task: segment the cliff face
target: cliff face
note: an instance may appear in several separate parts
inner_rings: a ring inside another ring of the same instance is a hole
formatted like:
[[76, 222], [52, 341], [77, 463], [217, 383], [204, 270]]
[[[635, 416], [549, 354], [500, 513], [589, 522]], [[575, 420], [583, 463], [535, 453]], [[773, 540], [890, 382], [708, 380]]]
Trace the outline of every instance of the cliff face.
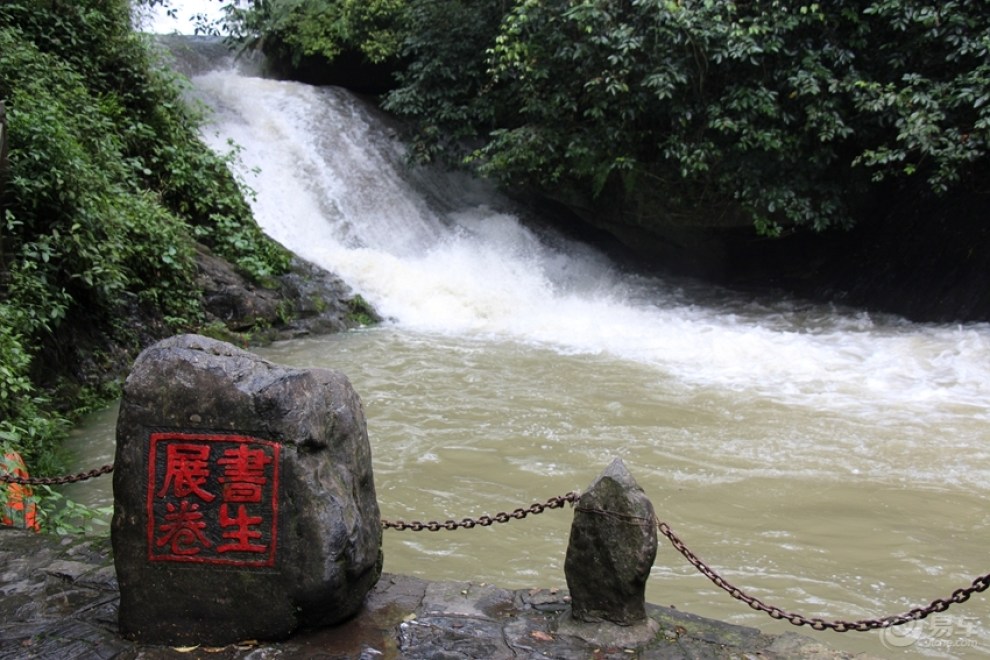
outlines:
[[[239, 272], [236, 267], [200, 245], [197, 250], [197, 284], [201, 288], [204, 313], [203, 325], [196, 331], [240, 345], [257, 345], [279, 340], [332, 333], [379, 322], [382, 318], [337, 276], [295, 257], [289, 272], [261, 285], [253, 283]], [[48, 340], [44, 353], [47, 359], [38, 369], [37, 379], [51, 388], [58, 387], [61, 400], [71, 400], [84, 385], [98, 391], [106, 383], [124, 379], [139, 351], [151, 343], [174, 334], [157, 308], [140, 302], [132, 295], [121, 307], [116, 324], [110, 326], [96, 321], [62, 324]], [[124, 327], [130, 330], [124, 337], [115, 327]]]
[[750, 223], [729, 204], [691, 209], [690, 213], [672, 213], [664, 201], [650, 196], [622, 194], [596, 199], [578, 193], [555, 191], [553, 201], [543, 209], [554, 222], [597, 244], [612, 247], [615, 254], [636, 268], [703, 279], [734, 288], [766, 292], [779, 291], [818, 301], [831, 302], [902, 316], [921, 322], [990, 321], [990, 216], [990, 195], [963, 192], [946, 198], [920, 197], [891, 189], [861, 205], [854, 228], [817, 232], [805, 228], [785, 230], [779, 238], [760, 237]]
[[811, 236], [809, 252], [817, 258], [816, 269], [809, 272], [810, 278], [804, 281], [793, 278], [783, 283], [795, 292], [904, 316], [915, 321], [947, 322], [990, 321], [990, 225], [986, 222], [990, 211], [990, 195], [969, 193], [956, 195], [943, 199], [916, 199], [892, 196], [877, 206], [850, 231], [824, 237], [820, 244]]

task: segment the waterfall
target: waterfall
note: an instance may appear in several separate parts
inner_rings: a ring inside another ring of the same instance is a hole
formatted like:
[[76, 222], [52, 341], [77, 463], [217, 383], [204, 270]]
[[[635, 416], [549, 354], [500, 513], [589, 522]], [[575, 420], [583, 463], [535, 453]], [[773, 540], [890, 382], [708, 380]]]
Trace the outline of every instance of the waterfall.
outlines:
[[985, 326], [928, 326], [785, 300], [747, 298], [689, 282], [674, 282], [623, 272], [595, 249], [528, 227], [491, 187], [466, 176], [411, 168], [394, 129], [371, 105], [344, 90], [262, 79], [223, 69], [194, 77], [196, 91], [215, 113], [203, 136], [215, 150], [229, 150], [231, 141], [240, 147], [238, 174], [257, 195], [252, 207], [264, 231], [292, 251], [339, 274], [394, 323], [420, 331], [547, 345], [565, 353], [609, 354], [650, 365], [683, 382], [722, 387], [821, 406], [899, 405], [933, 414], [943, 407], [971, 406], [982, 417], [990, 380], [990, 336]]

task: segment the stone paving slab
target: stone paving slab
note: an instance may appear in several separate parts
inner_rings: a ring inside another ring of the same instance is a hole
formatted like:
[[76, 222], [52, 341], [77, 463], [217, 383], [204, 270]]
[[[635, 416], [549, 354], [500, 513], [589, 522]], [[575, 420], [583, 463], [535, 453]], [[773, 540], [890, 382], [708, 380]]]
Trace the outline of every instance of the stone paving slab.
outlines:
[[0, 527], [0, 659], [224, 660], [229, 659], [259, 660], [301, 658], [328, 660], [374, 660], [400, 658], [432, 660], [584, 658], [596, 660], [640, 659], [807, 658], [836, 660], [861, 656], [836, 651], [799, 634], [767, 635], [756, 629], [729, 624], [654, 605], [647, 605], [648, 616], [658, 623], [659, 631], [650, 642], [633, 648], [595, 644], [573, 634], [573, 627], [566, 626], [569, 599], [565, 590], [507, 590], [488, 584], [425, 581], [417, 578], [384, 574], [359, 614], [338, 627], [303, 632], [279, 643], [246, 641], [220, 648], [177, 648], [140, 645], [121, 638], [117, 631], [118, 590], [112, 564], [109, 538], [55, 537]]

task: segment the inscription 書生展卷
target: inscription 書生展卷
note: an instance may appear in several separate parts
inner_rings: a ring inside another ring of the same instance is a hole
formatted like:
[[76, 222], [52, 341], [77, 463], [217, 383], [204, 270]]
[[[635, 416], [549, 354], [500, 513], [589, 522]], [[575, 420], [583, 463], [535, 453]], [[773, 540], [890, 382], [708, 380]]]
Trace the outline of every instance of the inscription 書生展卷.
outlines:
[[125, 381], [117, 422], [111, 538], [120, 596], [117, 625], [122, 637], [148, 644], [224, 646], [244, 639], [281, 640], [301, 629], [334, 625], [355, 615], [382, 572], [382, 531], [372, 472], [370, 445], [361, 400], [344, 374], [328, 369], [298, 369], [279, 366], [234, 346], [199, 335], [177, 335], [142, 350]]
[[250, 567], [266, 567], [274, 565], [277, 545], [279, 459], [280, 447], [277, 443], [244, 435], [167, 432], [151, 433], [148, 466], [148, 561], [190, 562]]

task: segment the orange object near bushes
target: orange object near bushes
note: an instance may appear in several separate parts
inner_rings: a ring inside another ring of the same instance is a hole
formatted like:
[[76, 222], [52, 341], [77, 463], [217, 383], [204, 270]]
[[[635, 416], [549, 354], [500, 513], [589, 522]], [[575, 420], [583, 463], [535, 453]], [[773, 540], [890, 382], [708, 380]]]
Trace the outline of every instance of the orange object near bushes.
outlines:
[[[40, 531], [36, 505], [33, 490], [28, 484], [0, 483], [2, 509], [0, 513], [0, 525], [29, 529]], [[12, 451], [5, 454], [0, 465], [0, 473], [28, 479], [29, 474], [22, 458], [17, 452]]]

